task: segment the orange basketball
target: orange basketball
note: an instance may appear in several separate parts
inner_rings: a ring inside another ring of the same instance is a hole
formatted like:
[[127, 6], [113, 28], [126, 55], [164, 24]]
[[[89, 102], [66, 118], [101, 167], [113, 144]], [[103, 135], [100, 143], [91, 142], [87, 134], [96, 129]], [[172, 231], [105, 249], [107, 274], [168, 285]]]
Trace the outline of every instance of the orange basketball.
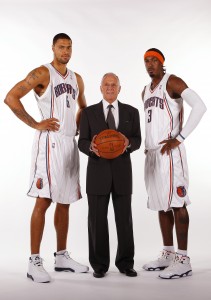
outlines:
[[117, 157], [121, 154], [124, 148], [124, 139], [122, 135], [118, 132], [115, 130], [110, 129], [106, 129], [106, 130], [100, 132], [97, 136], [95, 140], [95, 144], [97, 145], [97, 148], [101, 157], [104, 158], [109, 159], [113, 159]]

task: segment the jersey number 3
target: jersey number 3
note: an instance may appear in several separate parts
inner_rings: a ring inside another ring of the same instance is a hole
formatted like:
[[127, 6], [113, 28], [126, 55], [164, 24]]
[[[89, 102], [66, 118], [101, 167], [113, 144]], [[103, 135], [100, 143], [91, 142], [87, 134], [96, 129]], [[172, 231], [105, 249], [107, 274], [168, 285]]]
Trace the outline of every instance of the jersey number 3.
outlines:
[[150, 110], [152, 109], [148, 110], [148, 123], [150, 123], [152, 118], [152, 110]]

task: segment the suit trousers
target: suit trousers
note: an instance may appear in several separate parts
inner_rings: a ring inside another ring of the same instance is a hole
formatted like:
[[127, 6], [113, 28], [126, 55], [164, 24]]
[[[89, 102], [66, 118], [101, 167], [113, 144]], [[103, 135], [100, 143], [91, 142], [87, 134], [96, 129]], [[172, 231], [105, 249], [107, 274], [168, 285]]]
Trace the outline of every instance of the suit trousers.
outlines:
[[[108, 222], [107, 217], [110, 194], [106, 195], [88, 195], [88, 203], [89, 207], [88, 220], [89, 246], [89, 260], [92, 267], [95, 271], [102, 271], [107, 272], [110, 262], [109, 237]], [[122, 271], [129, 268], [133, 268], [134, 262], [134, 249], [133, 226], [132, 218], [131, 199], [131, 195], [118, 195], [112, 192], [112, 196], [115, 218], [117, 233], [118, 242], [118, 246], [116, 256], [115, 264], [120, 271]]]

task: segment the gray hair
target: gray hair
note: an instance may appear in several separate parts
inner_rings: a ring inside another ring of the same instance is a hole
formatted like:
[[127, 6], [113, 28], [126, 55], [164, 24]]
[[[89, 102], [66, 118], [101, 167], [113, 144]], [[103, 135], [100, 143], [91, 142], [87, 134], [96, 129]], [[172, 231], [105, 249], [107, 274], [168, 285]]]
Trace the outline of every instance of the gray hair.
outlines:
[[120, 81], [118, 76], [114, 73], [113, 72], [109, 72], [105, 74], [104, 74], [101, 80], [101, 84], [102, 86], [102, 81], [103, 81], [105, 77], [109, 76], [113, 76], [116, 77], [117, 81], [118, 79], [118, 82], [120, 86]]

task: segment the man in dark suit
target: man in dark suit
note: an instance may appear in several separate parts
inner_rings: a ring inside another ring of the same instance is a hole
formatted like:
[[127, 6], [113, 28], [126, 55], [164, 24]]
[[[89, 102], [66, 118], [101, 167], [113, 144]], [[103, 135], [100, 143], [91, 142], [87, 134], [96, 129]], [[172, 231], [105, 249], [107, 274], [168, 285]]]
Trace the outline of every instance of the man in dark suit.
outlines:
[[[79, 150], [89, 156], [87, 171], [86, 190], [88, 197], [89, 212], [88, 217], [89, 247], [89, 257], [90, 263], [94, 270], [93, 276], [97, 278], [104, 277], [109, 267], [110, 260], [109, 249], [109, 239], [107, 215], [110, 194], [112, 194], [118, 241], [118, 246], [115, 263], [120, 272], [131, 277], [137, 276], [137, 272], [133, 269], [134, 261], [134, 246], [131, 204], [132, 184], [132, 169], [130, 157], [130, 153], [139, 148], [141, 143], [141, 133], [140, 128], [139, 113], [137, 109], [129, 105], [120, 103], [117, 98], [121, 88], [119, 79], [114, 73], [108, 73], [103, 76], [101, 83], [101, 91], [104, 99], [99, 103], [88, 107], [83, 110], [80, 123], [80, 134], [78, 144]], [[96, 147], [95, 140], [96, 135], [100, 132], [111, 127], [122, 133], [125, 140], [125, 146], [121, 155], [114, 159], [107, 159], [101, 158]]]

